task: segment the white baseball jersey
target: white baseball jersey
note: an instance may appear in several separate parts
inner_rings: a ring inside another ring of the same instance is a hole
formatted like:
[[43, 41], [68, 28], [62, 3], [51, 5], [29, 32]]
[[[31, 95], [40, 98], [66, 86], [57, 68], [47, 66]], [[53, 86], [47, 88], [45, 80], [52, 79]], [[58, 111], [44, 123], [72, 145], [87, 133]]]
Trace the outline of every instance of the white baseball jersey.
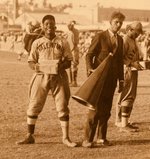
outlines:
[[73, 60], [72, 59], [72, 55], [70, 49], [70, 47], [67, 41], [66, 40], [59, 37], [55, 37], [53, 40], [49, 40], [49, 39], [45, 37], [41, 37], [33, 42], [31, 49], [30, 56], [29, 54], [28, 62], [31, 61], [35, 62], [40, 64], [40, 61], [47, 60], [63, 60], [63, 58], [64, 58], [69, 61]]

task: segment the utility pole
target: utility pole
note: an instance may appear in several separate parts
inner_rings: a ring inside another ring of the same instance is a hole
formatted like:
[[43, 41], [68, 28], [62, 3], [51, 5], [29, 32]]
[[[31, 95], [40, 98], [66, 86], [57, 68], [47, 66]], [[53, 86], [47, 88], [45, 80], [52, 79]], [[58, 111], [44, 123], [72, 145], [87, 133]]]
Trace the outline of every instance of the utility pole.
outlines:
[[18, 8], [19, 10], [18, 5], [18, 0], [13, 0], [13, 7], [14, 11], [13, 18], [13, 22], [15, 25], [15, 21], [18, 16]]
[[94, 22], [94, 9], [92, 7], [91, 12], [91, 23], [93, 26]]

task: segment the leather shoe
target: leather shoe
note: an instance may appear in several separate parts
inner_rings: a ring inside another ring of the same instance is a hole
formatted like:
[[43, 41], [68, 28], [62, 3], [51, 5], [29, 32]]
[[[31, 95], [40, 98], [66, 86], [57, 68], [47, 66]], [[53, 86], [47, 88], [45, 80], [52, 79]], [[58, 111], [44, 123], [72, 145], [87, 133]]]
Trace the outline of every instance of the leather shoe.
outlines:
[[128, 126], [124, 127], [122, 127], [120, 128], [120, 132], [131, 133], [138, 132], [138, 129], [134, 129]]
[[69, 138], [65, 138], [64, 140], [63, 138], [63, 144], [64, 144], [69, 147], [77, 147], [77, 143], [72, 142]]
[[120, 122], [116, 122], [115, 125], [116, 126], [118, 127], [122, 127], [122, 123]]
[[78, 85], [76, 81], [74, 81], [68, 85], [71, 87], [78, 87]]
[[15, 143], [19, 145], [26, 144], [34, 144], [35, 142], [35, 140], [32, 134], [28, 134], [26, 138], [25, 139]]
[[128, 125], [127, 126], [132, 129], [139, 129], [139, 127], [132, 124], [133, 123], [128, 123]]
[[111, 146], [112, 144], [106, 139], [97, 139], [96, 144], [96, 145], [101, 146]]
[[92, 142], [87, 141], [89, 140], [84, 140], [82, 143], [82, 147], [89, 148], [93, 147], [92, 146]]

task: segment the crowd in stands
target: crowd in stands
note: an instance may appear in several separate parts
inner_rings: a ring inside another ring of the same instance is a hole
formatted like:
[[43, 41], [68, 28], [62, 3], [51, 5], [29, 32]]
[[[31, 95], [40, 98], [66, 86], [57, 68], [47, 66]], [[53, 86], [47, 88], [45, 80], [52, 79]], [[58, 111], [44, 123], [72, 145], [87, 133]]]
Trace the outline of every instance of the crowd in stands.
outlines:
[[[24, 50], [24, 38], [25, 32], [21, 31], [22, 32], [13, 32], [1, 33], [0, 36], [0, 50], [7, 51], [14, 53], [16, 53], [19, 55], [25, 54], [25, 55], [29, 54]], [[91, 43], [92, 38], [94, 37], [96, 33], [102, 31], [100, 30], [83, 30], [79, 31], [79, 43], [78, 45], [79, 49], [80, 57], [86, 55], [86, 54]], [[141, 52], [141, 60], [150, 60], [150, 34], [149, 32], [145, 32], [145, 33], [139, 36], [137, 40], [137, 43]], [[63, 32], [58, 32], [56, 33], [65, 38], [66, 38], [66, 33], [62, 31]], [[119, 33], [123, 36], [124, 36], [124, 33], [123, 32]]]

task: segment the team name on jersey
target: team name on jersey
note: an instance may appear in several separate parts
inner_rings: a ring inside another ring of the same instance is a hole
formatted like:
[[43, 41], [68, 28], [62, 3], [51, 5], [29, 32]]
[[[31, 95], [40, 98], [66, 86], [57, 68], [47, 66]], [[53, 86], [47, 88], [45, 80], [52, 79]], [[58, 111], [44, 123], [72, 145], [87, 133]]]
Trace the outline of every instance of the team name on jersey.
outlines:
[[44, 42], [42, 43], [38, 46], [37, 50], [40, 51], [40, 52], [48, 49], [49, 50], [54, 49], [58, 49], [56, 50], [62, 51], [62, 47], [59, 43], [53, 42], [45, 42], [47, 43]]

